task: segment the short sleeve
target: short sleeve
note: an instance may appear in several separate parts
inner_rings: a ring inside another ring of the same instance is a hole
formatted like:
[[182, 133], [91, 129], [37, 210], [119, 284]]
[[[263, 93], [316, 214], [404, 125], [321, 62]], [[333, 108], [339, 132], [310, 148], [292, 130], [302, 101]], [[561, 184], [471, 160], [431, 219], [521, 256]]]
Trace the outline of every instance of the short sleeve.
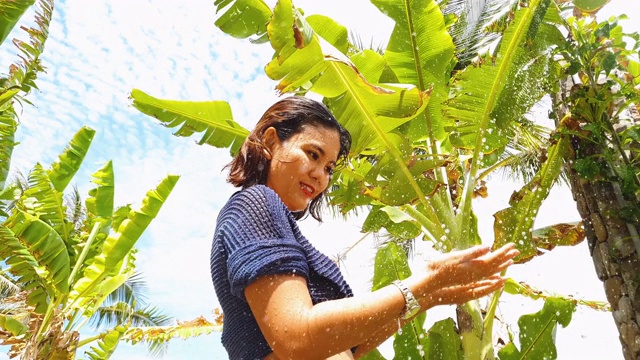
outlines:
[[254, 186], [238, 193], [231, 199], [226, 210], [227, 214], [222, 232], [222, 240], [228, 255], [227, 265], [228, 269], [228, 276], [232, 294], [244, 300], [244, 289], [260, 276], [276, 274], [295, 274], [303, 276], [308, 279], [309, 269], [304, 248], [296, 239], [290, 224], [288, 210], [273, 190], [264, 186]]

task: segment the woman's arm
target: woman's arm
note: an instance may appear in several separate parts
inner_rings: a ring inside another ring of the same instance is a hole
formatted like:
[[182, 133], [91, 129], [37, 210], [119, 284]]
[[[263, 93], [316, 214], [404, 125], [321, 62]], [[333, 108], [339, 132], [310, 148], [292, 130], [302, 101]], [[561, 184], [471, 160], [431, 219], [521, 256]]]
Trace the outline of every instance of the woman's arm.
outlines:
[[[363, 348], [377, 345], [392, 333], [389, 326], [397, 321], [405, 306], [404, 296], [396, 286], [390, 285], [364, 296], [328, 301], [313, 306], [305, 279], [300, 276], [278, 274], [261, 277], [245, 288], [245, 296], [263, 334], [276, 355], [281, 359], [323, 359], [361, 344]], [[502, 283], [500, 277], [490, 277], [509, 266], [517, 252], [509, 245], [491, 253], [488, 248], [478, 247], [458, 252], [453, 252], [429, 264], [426, 272], [416, 273], [404, 281], [421, 303], [421, 308], [425, 310], [438, 304], [457, 303], [480, 297], [500, 287]]]
[[[463, 286], [457, 286], [438, 290], [430, 295], [430, 299], [421, 301], [421, 313], [425, 311], [429, 308], [438, 305], [442, 305], [463, 303], [488, 295], [501, 288], [504, 284], [504, 280], [497, 276], [485, 280]], [[365, 340], [362, 344], [358, 345], [355, 355], [356, 359], [365, 355], [377, 347], [398, 331], [398, 321], [395, 319], [373, 333], [372, 336]], [[403, 327], [420, 314], [418, 314], [410, 319], [401, 321], [399, 326]]]

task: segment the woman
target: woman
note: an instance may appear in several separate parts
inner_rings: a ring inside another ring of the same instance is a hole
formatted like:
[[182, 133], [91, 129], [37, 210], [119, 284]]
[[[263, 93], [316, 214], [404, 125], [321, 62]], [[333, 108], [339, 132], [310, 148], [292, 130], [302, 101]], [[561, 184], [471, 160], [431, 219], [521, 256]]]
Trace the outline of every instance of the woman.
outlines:
[[222, 342], [232, 359], [351, 359], [361, 357], [397, 331], [399, 326], [435, 305], [461, 303], [487, 295], [503, 286], [503, 279], [496, 274], [508, 267], [518, 253], [511, 244], [491, 253], [487, 247], [476, 247], [463, 251], [450, 253], [426, 265], [424, 271], [417, 271], [410, 277], [364, 296], [354, 297], [336, 265], [312, 246], [301, 234], [295, 221], [308, 213], [320, 221], [320, 205], [336, 165], [347, 158], [351, 141], [350, 136], [324, 105], [308, 98], [295, 96], [283, 99], [267, 110], [230, 164], [229, 182], [242, 189], [231, 197], [219, 214], [211, 254], [211, 271], [216, 292], [225, 316]]

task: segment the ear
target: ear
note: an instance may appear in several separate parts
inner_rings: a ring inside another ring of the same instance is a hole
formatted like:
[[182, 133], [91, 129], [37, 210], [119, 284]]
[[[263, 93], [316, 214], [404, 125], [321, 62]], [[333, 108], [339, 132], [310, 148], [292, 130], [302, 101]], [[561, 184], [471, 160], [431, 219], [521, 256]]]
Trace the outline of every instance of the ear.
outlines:
[[276, 129], [274, 127], [270, 127], [263, 132], [262, 140], [263, 150], [263, 154], [267, 160], [272, 160], [272, 154], [275, 149], [275, 147], [279, 145], [280, 141], [277, 135]]

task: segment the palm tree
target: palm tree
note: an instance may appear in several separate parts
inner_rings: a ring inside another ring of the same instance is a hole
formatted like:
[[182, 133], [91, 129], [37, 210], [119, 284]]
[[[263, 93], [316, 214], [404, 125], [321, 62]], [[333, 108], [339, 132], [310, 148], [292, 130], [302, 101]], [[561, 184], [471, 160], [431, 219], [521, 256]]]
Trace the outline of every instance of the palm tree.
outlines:
[[573, 19], [565, 24], [571, 39], [560, 52], [568, 65], [572, 75], [560, 82], [559, 91], [555, 94], [553, 106], [557, 119], [567, 119], [571, 126], [566, 136], [570, 138], [571, 150], [566, 157], [565, 170], [569, 174], [571, 190], [584, 224], [590, 251], [598, 278], [603, 281], [606, 296], [613, 310], [613, 317], [620, 334], [620, 339], [625, 359], [636, 359], [640, 354], [640, 320], [637, 314], [640, 309], [640, 284], [637, 280], [640, 275], [640, 222], [639, 173], [636, 132], [640, 123], [636, 107], [640, 100], [639, 92], [634, 88], [638, 83], [638, 63], [628, 55], [638, 50], [638, 44], [629, 50], [623, 39], [622, 30], [615, 19], [598, 23], [588, 19]]

